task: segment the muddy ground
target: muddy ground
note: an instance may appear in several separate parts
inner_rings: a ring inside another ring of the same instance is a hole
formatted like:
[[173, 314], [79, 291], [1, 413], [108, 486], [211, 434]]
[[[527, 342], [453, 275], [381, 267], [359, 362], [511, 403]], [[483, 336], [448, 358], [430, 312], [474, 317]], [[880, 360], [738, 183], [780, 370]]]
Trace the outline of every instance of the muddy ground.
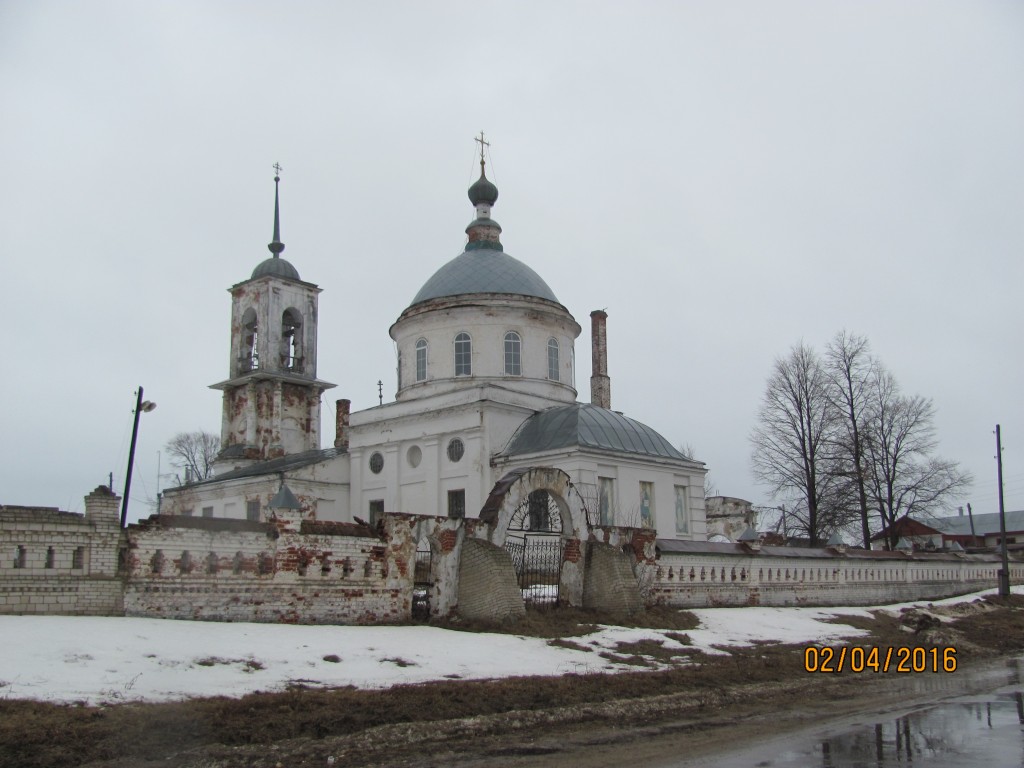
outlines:
[[654, 645], [620, 649], [624, 657], [634, 658], [638, 672], [612, 675], [593, 674], [478, 682], [445, 682], [375, 691], [303, 691], [163, 704], [80, 707], [13, 701], [0, 701], [0, 766], [90, 766], [94, 768], [291, 768], [295, 766], [565, 766], [657, 765], [704, 755], [834, 717], [966, 692], [972, 678], [967, 672], [1024, 653], [1024, 599], [1016, 597], [892, 617], [879, 613], [875, 619], [843, 619], [872, 632], [856, 645], [956, 647], [958, 672], [813, 674], [804, 671], [803, 647], [768, 645], [732, 650], [731, 657], [690, 656], [673, 666], [673, 656]]

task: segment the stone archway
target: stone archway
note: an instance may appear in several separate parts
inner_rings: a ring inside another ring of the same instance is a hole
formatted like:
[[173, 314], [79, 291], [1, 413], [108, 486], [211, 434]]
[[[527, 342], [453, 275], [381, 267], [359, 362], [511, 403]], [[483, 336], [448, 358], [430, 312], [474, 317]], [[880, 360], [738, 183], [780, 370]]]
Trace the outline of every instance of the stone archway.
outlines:
[[552, 602], [575, 606], [582, 606], [586, 549], [590, 526], [587, 507], [568, 474], [561, 470], [548, 467], [535, 467], [510, 471], [494, 487], [480, 514], [481, 520], [489, 525], [488, 537], [491, 543], [508, 550], [516, 568], [520, 570], [531, 547], [535, 555], [541, 552], [553, 552], [539, 555], [544, 562], [532, 580], [522, 580], [523, 570], [517, 572], [524, 595], [542, 597], [557, 586]]

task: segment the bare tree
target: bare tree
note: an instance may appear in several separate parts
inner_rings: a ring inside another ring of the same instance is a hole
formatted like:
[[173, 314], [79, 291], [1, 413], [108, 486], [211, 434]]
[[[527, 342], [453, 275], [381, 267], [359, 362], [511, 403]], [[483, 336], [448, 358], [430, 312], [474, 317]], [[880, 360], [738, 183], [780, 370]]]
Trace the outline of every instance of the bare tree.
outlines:
[[751, 436], [755, 477], [771, 486], [773, 497], [792, 497], [798, 499], [788, 519], [806, 534], [811, 546], [815, 546], [831, 531], [845, 524], [846, 516], [836, 484], [836, 475], [833, 471], [835, 434], [838, 416], [830, 391], [829, 378], [814, 350], [800, 342], [785, 358], [777, 358], [762, 401], [757, 426]]
[[184, 478], [178, 477], [179, 484], [205, 480], [212, 476], [212, 465], [219, 450], [219, 438], [213, 434], [200, 430], [192, 432], [183, 432], [176, 435], [166, 443], [165, 450], [168, 454], [172, 465], [184, 471]]
[[881, 519], [882, 526], [889, 529], [888, 545], [890, 549], [897, 544], [892, 525], [900, 517], [907, 514], [929, 515], [949, 504], [972, 484], [973, 477], [956, 463], [933, 456], [938, 443], [934, 426], [934, 409], [931, 400], [918, 396], [903, 396], [893, 376], [879, 366], [872, 379], [869, 404], [870, 412], [865, 438], [869, 491]]
[[870, 548], [870, 532], [864, 438], [871, 384], [876, 371], [876, 364], [870, 353], [869, 343], [865, 337], [853, 335], [843, 331], [836, 335], [826, 348], [825, 362], [831, 385], [830, 396], [838, 417], [837, 434], [838, 452], [847, 461], [836, 464], [836, 469], [841, 472], [844, 464], [848, 462], [847, 474], [855, 489], [857, 506], [859, 511], [861, 534], [864, 548]]

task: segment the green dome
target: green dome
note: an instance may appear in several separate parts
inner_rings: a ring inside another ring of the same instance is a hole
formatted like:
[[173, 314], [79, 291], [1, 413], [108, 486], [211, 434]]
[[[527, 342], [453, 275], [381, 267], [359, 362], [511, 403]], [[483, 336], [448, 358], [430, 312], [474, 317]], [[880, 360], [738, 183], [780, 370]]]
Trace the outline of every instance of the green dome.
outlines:
[[498, 191], [496, 186], [486, 178], [482, 171], [480, 178], [469, 188], [468, 193], [469, 199], [474, 206], [484, 203], [490, 205], [494, 205], [498, 197]]
[[530, 296], [558, 302], [553, 292], [543, 279], [530, 267], [500, 250], [467, 248], [465, 252], [443, 266], [429, 278], [412, 301], [413, 305], [436, 298], [466, 294], [492, 293]]
[[503, 455], [512, 456], [573, 447], [579, 447], [679, 460], [687, 460], [685, 456], [655, 430], [641, 423], [617, 413], [592, 404], [577, 403], [548, 409], [531, 416], [523, 423], [511, 439]]
[[251, 279], [267, 276], [283, 278], [299, 281], [300, 277], [295, 267], [288, 260], [275, 256], [267, 259], [262, 262], [254, 269]]

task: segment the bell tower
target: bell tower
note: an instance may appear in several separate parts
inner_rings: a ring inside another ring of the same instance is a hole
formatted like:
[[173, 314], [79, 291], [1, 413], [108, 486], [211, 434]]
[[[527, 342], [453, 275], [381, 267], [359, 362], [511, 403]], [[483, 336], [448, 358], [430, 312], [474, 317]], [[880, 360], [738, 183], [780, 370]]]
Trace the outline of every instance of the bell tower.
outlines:
[[285, 455], [320, 449], [320, 397], [325, 390], [336, 385], [316, 379], [318, 295], [322, 290], [316, 285], [301, 280], [295, 267], [280, 255], [285, 247], [280, 238], [279, 165], [275, 165], [275, 196], [273, 241], [267, 246], [272, 255], [255, 268], [250, 278], [229, 288], [232, 297], [229, 378], [210, 387], [223, 391], [221, 449], [215, 466], [218, 473]]

